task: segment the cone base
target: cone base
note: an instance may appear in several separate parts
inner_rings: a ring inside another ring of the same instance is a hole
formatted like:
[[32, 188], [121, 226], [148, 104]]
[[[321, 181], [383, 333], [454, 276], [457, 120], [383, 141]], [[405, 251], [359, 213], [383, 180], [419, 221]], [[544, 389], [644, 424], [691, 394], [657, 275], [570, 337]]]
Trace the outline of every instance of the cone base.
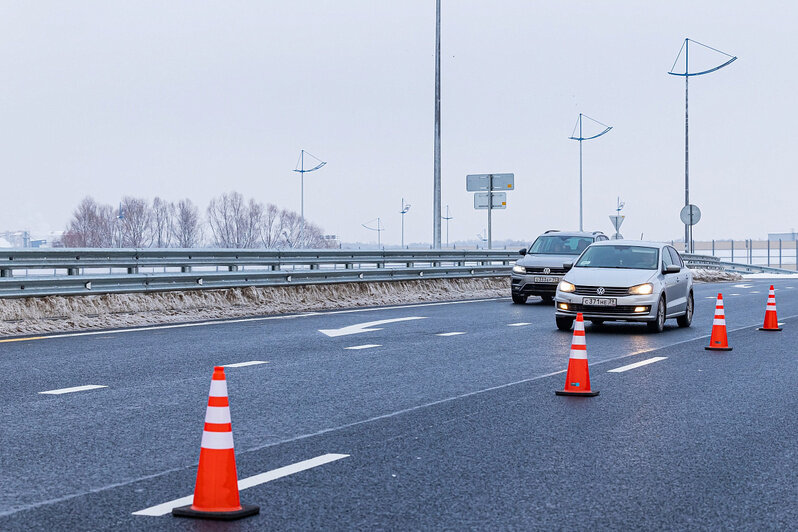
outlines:
[[574, 392], [562, 390], [555, 391], [555, 395], [566, 396], [574, 396], [591, 397], [599, 395], [600, 391], [580, 392]]
[[229, 521], [255, 515], [259, 513], [259, 506], [253, 505], [242, 505], [241, 510], [221, 512], [201, 511], [193, 509], [191, 505], [173, 508], [172, 515], [178, 517], [198, 518], [203, 519]]
[[776, 332], [784, 330], [781, 328], [769, 328], [761, 327], [757, 329], [763, 331], [772, 331]]
[[732, 347], [720, 347], [706, 346], [705, 349], [708, 350], [727, 351], [731, 351], [732, 349]]

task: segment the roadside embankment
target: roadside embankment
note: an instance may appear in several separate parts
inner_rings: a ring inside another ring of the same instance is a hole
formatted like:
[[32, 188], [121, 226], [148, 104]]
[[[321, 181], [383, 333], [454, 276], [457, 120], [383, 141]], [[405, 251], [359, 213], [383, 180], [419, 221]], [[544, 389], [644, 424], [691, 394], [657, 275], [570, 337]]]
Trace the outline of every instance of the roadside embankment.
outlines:
[[691, 269], [694, 282], [713, 282], [736, 281], [742, 280], [743, 276], [738, 273], [728, 272], [717, 270], [701, 268]]
[[185, 322], [384, 305], [509, 296], [509, 279], [505, 277], [459, 279], [429, 279], [412, 281], [375, 282], [269, 287], [255, 287], [209, 290], [75, 296], [50, 296], [0, 300], [0, 336], [10, 336], [84, 330], [143, 326], [158, 324]]

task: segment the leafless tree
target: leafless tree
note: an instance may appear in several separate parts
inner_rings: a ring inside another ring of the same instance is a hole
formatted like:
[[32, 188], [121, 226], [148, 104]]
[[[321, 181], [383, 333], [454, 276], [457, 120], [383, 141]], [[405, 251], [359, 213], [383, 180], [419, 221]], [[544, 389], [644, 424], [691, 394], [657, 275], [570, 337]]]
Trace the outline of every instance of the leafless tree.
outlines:
[[264, 247], [269, 248], [275, 248], [279, 247], [281, 241], [280, 228], [280, 217], [281, 213], [277, 206], [271, 204], [267, 204], [264, 211], [262, 227], [262, 242]]
[[177, 245], [182, 248], [193, 248], [199, 246], [203, 238], [201, 221], [199, 211], [190, 199], [184, 199], [177, 203], [174, 221], [174, 235]]
[[113, 230], [115, 218], [113, 208], [109, 205], [100, 205], [93, 198], [86, 196], [75, 210], [69, 224], [62, 238], [62, 242], [65, 247], [89, 247], [96, 248], [111, 247], [113, 243]]
[[232, 192], [211, 200], [207, 210], [208, 216], [208, 221], [214, 240], [214, 244], [219, 247], [234, 248], [251, 248], [259, 245], [262, 238], [261, 232], [264, 209], [263, 205], [251, 199], [247, 203], [239, 192]]
[[150, 246], [152, 242], [152, 211], [146, 200], [138, 198], [128, 197], [124, 197], [121, 204], [120, 234], [121, 236], [121, 247], [132, 247], [137, 248]]
[[156, 196], [153, 201], [152, 208], [152, 245], [157, 248], [166, 248], [170, 246], [174, 236], [175, 214], [176, 210], [175, 205]]

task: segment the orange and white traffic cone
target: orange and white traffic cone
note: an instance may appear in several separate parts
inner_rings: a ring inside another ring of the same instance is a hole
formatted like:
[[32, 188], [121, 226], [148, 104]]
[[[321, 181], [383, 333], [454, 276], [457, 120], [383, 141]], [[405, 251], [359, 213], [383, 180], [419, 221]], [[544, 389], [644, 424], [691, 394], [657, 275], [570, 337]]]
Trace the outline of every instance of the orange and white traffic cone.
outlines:
[[202, 440], [193, 504], [172, 509], [172, 515], [180, 517], [189, 517], [219, 520], [233, 520], [257, 514], [259, 510], [258, 506], [240, 504], [227, 386], [223, 367], [215, 366], [212, 378]]
[[576, 396], [590, 397], [599, 395], [599, 391], [591, 391], [588, 364], [586, 352], [585, 331], [583, 317], [582, 313], [578, 313], [575, 322], [571, 348], [566, 376], [566, 381], [564, 390], [559, 390], [555, 391], [555, 395]]
[[729, 351], [733, 349], [728, 344], [723, 300], [721, 292], [719, 293], [717, 299], [716, 308], [710, 340], [710, 345], [704, 348], [708, 350], [718, 350]]
[[768, 331], [783, 331], [779, 326], [777, 315], [774, 286], [771, 284], [769, 291], [768, 300], [767, 300], [765, 317], [763, 326], [759, 328], [759, 330]]

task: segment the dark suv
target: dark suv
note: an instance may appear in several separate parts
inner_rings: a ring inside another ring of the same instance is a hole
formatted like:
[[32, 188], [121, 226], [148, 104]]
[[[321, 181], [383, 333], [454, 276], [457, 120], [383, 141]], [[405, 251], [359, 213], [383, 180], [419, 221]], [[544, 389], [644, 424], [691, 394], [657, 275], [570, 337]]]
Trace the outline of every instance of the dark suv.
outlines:
[[528, 249], [521, 249], [519, 252], [523, 257], [517, 261], [512, 271], [511, 284], [512, 299], [514, 303], [521, 304], [525, 303], [530, 295], [539, 296], [547, 303], [552, 302], [559, 282], [567, 270], [564, 263], [572, 263], [582, 252], [591, 243], [609, 239], [601, 232], [570, 232], [550, 230], [538, 237]]

